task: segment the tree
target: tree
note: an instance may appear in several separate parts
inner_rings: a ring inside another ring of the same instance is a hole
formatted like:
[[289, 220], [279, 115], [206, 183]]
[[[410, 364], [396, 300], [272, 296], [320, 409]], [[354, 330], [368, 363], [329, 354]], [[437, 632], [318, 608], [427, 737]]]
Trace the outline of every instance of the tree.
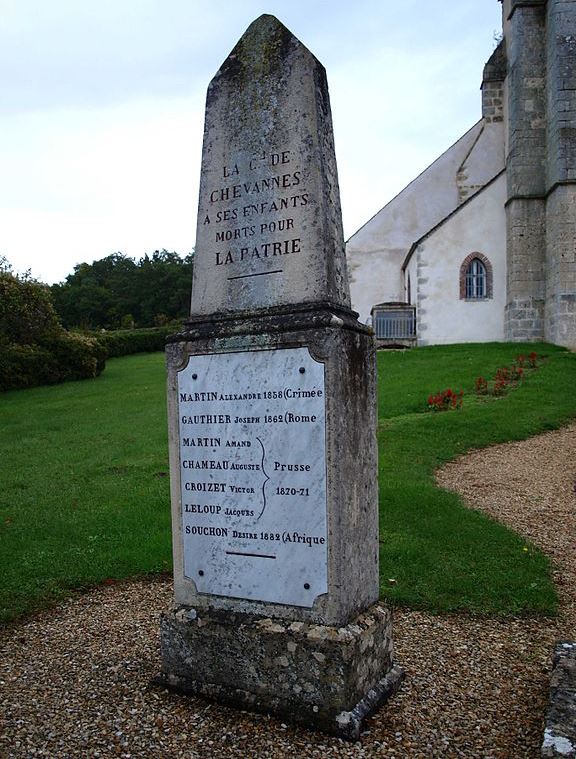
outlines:
[[9, 272], [4, 262], [0, 275], [0, 390], [24, 387], [96, 376], [104, 369], [106, 349], [94, 339], [68, 333], [63, 329], [52, 303], [49, 288], [30, 278], [22, 278]]
[[62, 330], [58, 317], [51, 300], [48, 288], [33, 280], [24, 280], [3, 269], [0, 273], [0, 338], [5, 342], [21, 344], [29, 344], [38, 343], [59, 334]]
[[4, 256], [0, 254], [0, 273], [4, 273], [13, 274], [13, 268], [8, 259]]
[[66, 278], [65, 282], [51, 287], [55, 306], [65, 326], [72, 327], [116, 329], [129, 322], [141, 327], [152, 326], [164, 320], [183, 319], [188, 313], [192, 277], [193, 253], [182, 259], [177, 253], [163, 250], [146, 255], [136, 262], [119, 252], [91, 264], [83, 263], [76, 266], [73, 273]]
[[139, 270], [138, 275], [139, 311], [136, 320], [144, 326], [153, 325], [163, 316], [170, 320], [183, 318], [189, 314], [189, 309], [192, 279], [193, 257], [192, 253], [183, 260], [176, 253], [163, 250], [154, 252], [151, 257], [145, 255], [138, 263]]

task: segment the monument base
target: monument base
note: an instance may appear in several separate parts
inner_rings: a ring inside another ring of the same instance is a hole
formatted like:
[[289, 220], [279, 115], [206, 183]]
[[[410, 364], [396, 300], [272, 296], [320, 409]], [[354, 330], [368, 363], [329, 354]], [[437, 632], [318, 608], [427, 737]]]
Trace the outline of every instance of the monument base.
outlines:
[[227, 705], [267, 713], [353, 741], [359, 737], [363, 721], [397, 690], [403, 677], [403, 671], [392, 663], [391, 611], [377, 603], [343, 628], [211, 609], [207, 610], [179, 605], [162, 615], [161, 624], [162, 673], [154, 682], [177, 691], [209, 698]]

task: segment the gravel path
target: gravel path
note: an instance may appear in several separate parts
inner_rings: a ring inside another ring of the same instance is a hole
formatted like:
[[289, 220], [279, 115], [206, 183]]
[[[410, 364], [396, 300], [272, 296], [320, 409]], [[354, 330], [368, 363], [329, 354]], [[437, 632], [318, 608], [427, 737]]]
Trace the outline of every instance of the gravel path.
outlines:
[[438, 482], [463, 494], [472, 507], [487, 511], [518, 530], [552, 556], [563, 608], [557, 620], [513, 619], [496, 621], [459, 615], [437, 617], [399, 609], [395, 615], [396, 656], [408, 675], [399, 694], [368, 722], [363, 740], [353, 744], [285, 725], [267, 717], [238, 712], [148, 686], [158, 669], [158, 614], [171, 601], [168, 581], [139, 582], [99, 588], [0, 632], [0, 757], [117, 757], [147, 759], [182, 757], [297, 757], [469, 757], [518, 759], [539, 756], [553, 642], [559, 637], [576, 637], [576, 425], [523, 442], [505, 445], [474, 453], [442, 469]]

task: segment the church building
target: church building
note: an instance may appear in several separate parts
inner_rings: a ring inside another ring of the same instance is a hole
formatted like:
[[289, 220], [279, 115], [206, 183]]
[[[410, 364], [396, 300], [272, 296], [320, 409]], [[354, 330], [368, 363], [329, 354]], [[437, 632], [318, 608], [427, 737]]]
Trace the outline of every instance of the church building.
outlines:
[[346, 243], [352, 301], [363, 322], [371, 320], [380, 345], [401, 345], [499, 341], [546, 341], [576, 349], [576, 0], [503, 0], [503, 39], [484, 67], [481, 89], [483, 117], [451, 147], [354, 234]]

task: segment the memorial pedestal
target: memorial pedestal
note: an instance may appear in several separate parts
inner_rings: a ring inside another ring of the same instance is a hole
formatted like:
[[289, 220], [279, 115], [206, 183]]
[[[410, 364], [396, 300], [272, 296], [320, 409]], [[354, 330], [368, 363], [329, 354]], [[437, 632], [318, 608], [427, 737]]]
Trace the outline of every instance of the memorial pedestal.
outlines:
[[376, 604], [343, 627], [330, 626], [243, 614], [178, 606], [163, 615], [161, 623], [161, 641], [163, 660], [163, 672], [158, 682], [180, 692], [203, 696], [234, 707], [268, 713], [351, 740], [359, 738], [364, 719], [397, 690], [402, 678], [401, 669], [393, 666], [390, 610]]
[[[176, 607], [163, 616], [161, 626], [162, 673], [159, 681], [167, 686], [245, 708], [268, 712], [348, 738], [357, 738], [364, 718], [397, 689], [402, 672], [393, 665], [390, 611], [378, 604], [378, 538], [374, 385], [375, 353], [372, 337], [350, 311], [319, 305], [302, 310], [270, 309], [267, 314], [240, 314], [233, 318], [191, 321], [168, 348], [170, 440], [173, 507]], [[250, 495], [234, 499], [253, 508], [227, 512], [231, 486], [246, 481], [257, 483]], [[220, 375], [201, 385], [205, 359], [216, 355], [228, 383], [235, 377], [233, 393]], [[287, 408], [300, 408], [297, 419], [316, 419], [318, 435], [310, 437], [311, 421], [286, 423]], [[226, 481], [224, 492], [197, 491], [195, 481]], [[183, 433], [203, 420], [212, 429], [209, 436], [201, 423], [196, 446], [181, 446], [194, 438]], [[190, 469], [194, 461], [228, 462], [225, 470]], [[297, 361], [281, 361], [282, 373], [273, 371], [274, 363], [294, 350]], [[305, 399], [314, 391], [314, 414], [306, 413]], [[186, 541], [196, 539], [193, 555], [187, 558]], [[199, 388], [190, 393], [182, 372]], [[257, 360], [264, 359], [270, 370], [263, 375]], [[225, 441], [249, 443], [239, 448], [224, 446]], [[239, 402], [243, 405], [242, 423], [234, 410]], [[270, 452], [267, 434], [277, 439]], [[197, 423], [182, 425], [183, 415]], [[310, 361], [322, 368], [310, 373]], [[294, 542], [294, 535], [312, 542]], [[281, 540], [263, 538], [273, 533]], [[297, 491], [297, 496], [276, 494]], [[233, 400], [250, 396], [250, 402]], [[265, 442], [261, 450], [254, 441]]]

